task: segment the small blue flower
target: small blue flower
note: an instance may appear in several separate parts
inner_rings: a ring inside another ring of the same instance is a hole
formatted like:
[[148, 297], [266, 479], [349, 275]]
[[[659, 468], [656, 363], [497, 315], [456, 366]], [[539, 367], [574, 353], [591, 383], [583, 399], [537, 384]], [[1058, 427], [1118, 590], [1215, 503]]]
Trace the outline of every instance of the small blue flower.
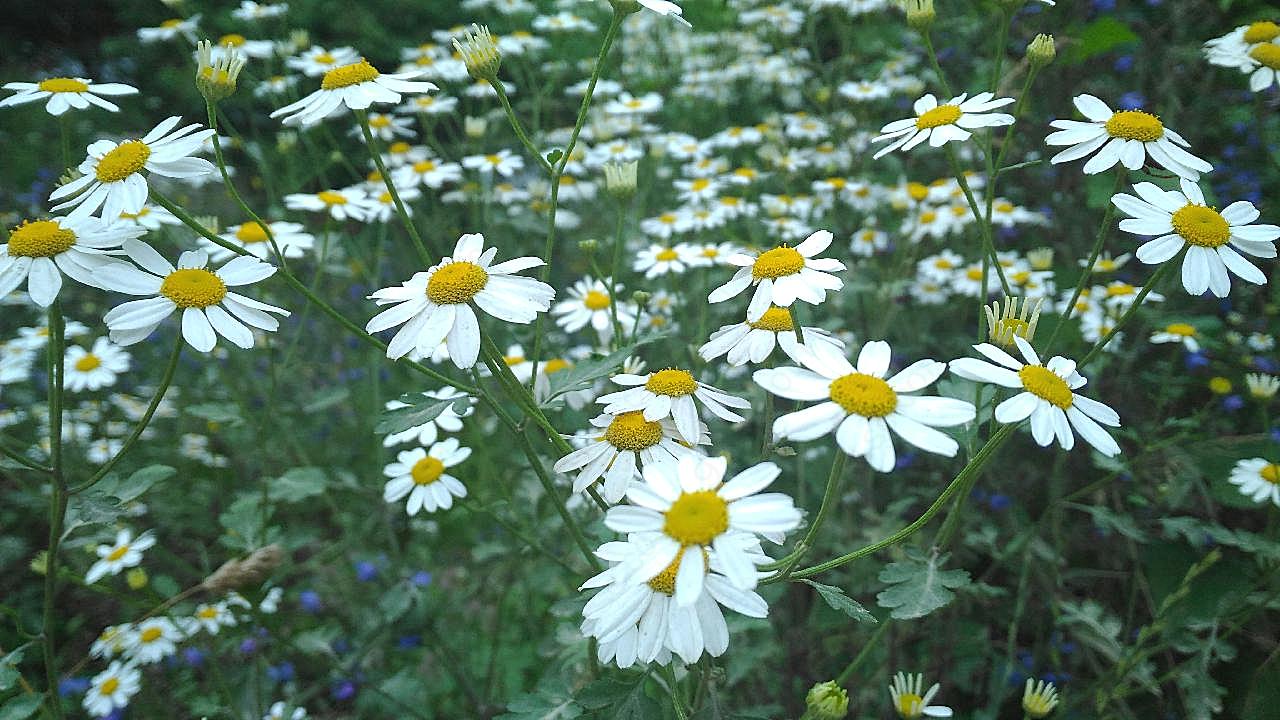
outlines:
[[1189, 370], [1204, 368], [1210, 366], [1210, 360], [1207, 354], [1203, 351], [1187, 352], [1184, 361], [1185, 366]]
[[424, 588], [430, 585], [432, 581], [432, 575], [429, 571], [421, 570], [414, 573], [410, 578], [410, 582], [415, 586]]
[[1119, 100], [1119, 104], [1122, 109], [1140, 109], [1146, 106], [1146, 98], [1140, 93], [1136, 91], [1131, 91], [1122, 95]]
[[334, 684], [331, 691], [331, 697], [336, 700], [341, 701], [349, 700], [355, 696], [356, 692], [356, 685], [350, 680], [343, 680]]
[[78, 695], [87, 691], [91, 686], [91, 680], [86, 677], [67, 677], [61, 679], [58, 684], [58, 692], [61, 697], [66, 697], [74, 695]]
[[355, 564], [355, 571], [357, 579], [363, 582], [369, 582], [377, 578], [379, 571], [376, 565], [367, 561], [360, 561]]
[[312, 613], [319, 612], [323, 606], [319, 594], [312, 590], [304, 590], [299, 595], [299, 602], [303, 610]]
[[239, 646], [240, 652], [245, 655], [250, 655], [256, 652], [258, 648], [258, 641], [253, 638], [247, 638], [242, 640]]
[[276, 682], [282, 683], [292, 681], [296, 675], [294, 666], [291, 662], [285, 661], [278, 665], [268, 667], [267, 672], [269, 678]]
[[404, 649], [410, 649], [418, 647], [421, 645], [421, 637], [417, 635], [406, 635], [398, 638], [397, 641], [397, 647]]
[[988, 500], [988, 504], [991, 509], [995, 511], [1001, 511], [1006, 509], [1013, 503], [1009, 496], [999, 493], [993, 493]]
[[182, 654], [183, 659], [189, 667], [199, 667], [203, 665], [206, 655], [202, 650], [193, 647], [183, 648]]
[[1116, 72], [1127, 72], [1132, 70], [1134, 63], [1134, 57], [1131, 55], [1123, 55], [1117, 58], [1113, 66]]
[[1226, 396], [1222, 399], [1221, 404], [1223, 409], [1228, 412], [1236, 412], [1245, 406], [1245, 402], [1242, 396], [1238, 394], [1234, 394]]

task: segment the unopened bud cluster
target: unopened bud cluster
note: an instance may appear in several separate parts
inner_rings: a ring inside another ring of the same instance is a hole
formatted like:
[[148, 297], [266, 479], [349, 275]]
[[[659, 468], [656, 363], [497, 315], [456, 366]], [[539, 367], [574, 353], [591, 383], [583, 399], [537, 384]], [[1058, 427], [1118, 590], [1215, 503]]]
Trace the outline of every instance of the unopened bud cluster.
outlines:
[[606, 191], [619, 200], [628, 200], [636, 193], [638, 185], [638, 161], [631, 161], [622, 163], [607, 163], [603, 165]]
[[1052, 63], [1056, 56], [1054, 36], [1042, 33], [1037, 35], [1028, 45], [1026, 53], [1029, 62], [1038, 69]]
[[806, 695], [806, 711], [805, 718], [812, 720], [841, 720], [847, 716], [848, 712], [849, 701], [847, 692], [834, 681], [828, 681], [815, 684]]
[[487, 81], [495, 85], [501, 62], [501, 54], [496, 40], [487, 27], [473, 24], [470, 30], [466, 31], [461, 38], [453, 38], [453, 46], [461, 57], [470, 76], [475, 79]]

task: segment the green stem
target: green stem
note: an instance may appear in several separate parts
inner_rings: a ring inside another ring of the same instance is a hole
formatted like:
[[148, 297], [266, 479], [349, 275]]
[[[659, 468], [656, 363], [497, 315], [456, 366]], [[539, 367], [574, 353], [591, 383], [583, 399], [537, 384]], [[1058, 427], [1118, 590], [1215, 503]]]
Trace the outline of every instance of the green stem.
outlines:
[[59, 126], [60, 142], [62, 161], [64, 171], [68, 170], [72, 168], [72, 163], [70, 147], [70, 113], [64, 113], [59, 119]]
[[1097, 356], [1138, 310], [1145, 298], [1172, 268], [1180, 266], [1187, 249], [1186, 245], [1182, 250], [1173, 258], [1161, 265], [1138, 294], [1133, 302], [1112, 328], [1093, 347], [1078, 363], [1077, 367], [1082, 368]]
[[625, 207], [620, 202], [618, 214], [608, 287], [612, 325], [614, 330], [613, 346], [615, 350], [621, 347], [623, 343], [623, 330], [618, 314], [617, 279], [621, 264], [624, 243]]
[[54, 718], [63, 718], [63, 713], [58, 691], [55, 614], [58, 572], [58, 557], [67, 506], [67, 489], [65, 483], [62, 452], [65, 328], [60, 303], [56, 298], [48, 309], [48, 342], [46, 350], [48, 378], [48, 409], [50, 433], [50, 447], [51, 487], [48, 547], [45, 558], [45, 574], [42, 616], [42, 638], [49, 707]]
[[494, 89], [510, 124], [517, 137], [525, 148], [548, 176], [555, 175], [555, 171], [549, 162], [542, 155], [539, 150], [532, 142], [519, 120], [513, 109], [502, 82], [495, 78], [490, 84]]
[[892, 618], [887, 618], [880, 622], [876, 631], [859, 652], [834, 681], [838, 685], [842, 685], [848, 681], [855, 671], [864, 661], [877, 643], [893, 623]]
[[780, 582], [788, 579], [795, 567], [803, 558], [808, 549], [812, 547], [818, 532], [830, 512], [831, 507], [835, 505], [842, 482], [848, 455], [840, 449], [836, 448], [825, 490], [818, 512], [802, 540], [797, 544], [795, 553], [791, 556], [789, 562], [776, 576], [776, 581]]
[[51, 474], [53, 469], [30, 459], [18, 452], [0, 444], [0, 454], [21, 465], [29, 469], [41, 472], [47, 474]]
[[367, 112], [363, 110], [353, 110], [362, 131], [367, 147], [381, 178], [391, 197], [397, 212], [410, 237], [414, 244], [420, 259], [423, 263], [429, 266], [435, 263], [432, 253], [428, 250], [410, 216], [381, 157], [380, 149], [369, 125]]
[[937, 76], [939, 84], [948, 100], [954, 96], [954, 95], [943, 71], [938, 61], [936, 52], [933, 46], [930, 34], [927, 30], [922, 30], [920, 34], [926, 49], [926, 53], [932, 68]]
[[[1006, 295], [1012, 296], [1013, 292], [1007, 280], [994, 247], [990, 224], [984, 218], [959, 163], [959, 160], [952, 146], [949, 144], [944, 147], [953, 172], [969, 206], [979, 230], [985, 256], [989, 257], [995, 268], [1003, 290]], [[984, 274], [984, 284], [979, 293], [979, 305], [985, 303], [988, 293], [985, 284], [985, 271]]]
[[1002, 19], [997, 37], [997, 42], [994, 55], [992, 76], [990, 82], [990, 86], [992, 94], [998, 94], [999, 82], [1004, 59], [1008, 42], [1008, 35], [1012, 19], [1012, 13], [1006, 10], [1002, 10]]

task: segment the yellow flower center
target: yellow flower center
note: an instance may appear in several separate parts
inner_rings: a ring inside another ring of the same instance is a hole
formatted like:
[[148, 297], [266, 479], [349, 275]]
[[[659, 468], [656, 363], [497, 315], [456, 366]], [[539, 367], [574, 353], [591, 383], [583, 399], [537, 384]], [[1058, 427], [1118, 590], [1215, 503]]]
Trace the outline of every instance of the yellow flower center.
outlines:
[[163, 633], [161, 629], [157, 627], [150, 627], [140, 632], [140, 640], [145, 643], [150, 643], [160, 639]]
[[1196, 330], [1192, 325], [1185, 323], [1172, 323], [1165, 328], [1167, 333], [1184, 337], [1190, 337], [1196, 335]]
[[667, 368], [652, 374], [644, 386], [654, 394], [675, 397], [685, 396], [693, 393], [697, 388], [697, 383], [689, 372], [681, 369]]
[[[654, 591], [670, 596], [674, 595], [675, 582], [683, 556], [688, 548], [682, 545], [673, 561], [661, 572], [646, 583]], [[707, 554], [705, 548], [702, 552], [704, 559], [704, 568]]]
[[1041, 365], [1027, 365], [1017, 372], [1025, 390], [1061, 409], [1065, 410], [1071, 407], [1073, 400], [1072, 392], [1066, 382], [1056, 374]]
[[906, 188], [908, 196], [913, 200], [920, 202], [927, 198], [930, 189], [924, 184], [916, 182], [909, 182]]
[[337, 59], [331, 54], [327, 52], [323, 52], [313, 56], [313, 60], [317, 63], [324, 64], [333, 64]]
[[423, 173], [435, 170], [437, 166], [435, 162], [431, 160], [425, 160], [415, 163], [413, 166], [413, 170], [418, 173]]
[[402, 154], [406, 153], [411, 149], [411, 145], [409, 143], [402, 141], [397, 141], [388, 146], [389, 153], [394, 154]]
[[183, 24], [183, 20], [179, 18], [174, 18], [162, 22], [160, 26], [162, 28], [171, 29], [179, 27]]
[[1210, 248], [1217, 248], [1227, 243], [1230, 239], [1230, 227], [1226, 220], [1214, 209], [1202, 205], [1189, 204], [1172, 214], [1172, 224], [1175, 232], [1192, 245]]
[[906, 718], [919, 718], [922, 711], [923, 698], [913, 693], [903, 693], [898, 698], [897, 709], [900, 716]]
[[936, 107], [920, 115], [916, 120], [916, 126], [918, 130], [929, 129], [945, 125], [954, 124], [963, 114], [958, 106], [946, 104]]
[[101, 366], [101, 360], [95, 355], [91, 353], [87, 353], [81, 357], [74, 363], [74, 367], [77, 371], [84, 372], [89, 372]]
[[805, 262], [804, 258], [796, 249], [783, 245], [760, 254], [752, 267], [752, 276], [756, 279], [771, 279], [799, 273], [804, 266]]
[[385, 128], [391, 126], [391, 118], [385, 115], [376, 115], [369, 118], [369, 123], [372, 128]]
[[227, 294], [226, 284], [216, 275], [206, 269], [189, 268], [175, 270], [166, 277], [160, 289], [160, 294], [171, 300], [180, 308], [205, 308], [219, 303]]
[[883, 379], [856, 372], [834, 379], [829, 385], [829, 397], [848, 413], [860, 415], [864, 417], [883, 417], [893, 413], [897, 404], [897, 395]]
[[571, 363], [569, 361], [559, 358], [555, 358], [545, 362], [542, 367], [542, 371], [545, 375], [549, 375], [571, 367]]
[[932, 224], [938, 217], [936, 211], [924, 211], [919, 217], [919, 222], [922, 224]]
[[1128, 110], [1115, 113], [1105, 124], [1105, 128], [1110, 136], [1130, 140], [1138, 140], [1142, 142], [1152, 142], [1162, 138], [1164, 131], [1163, 123], [1154, 115], [1139, 110]]
[[1269, 483], [1276, 484], [1280, 484], [1280, 464], [1270, 463], [1262, 468], [1260, 471], [1260, 476]]
[[122, 143], [107, 153], [99, 160], [95, 173], [98, 180], [105, 183], [120, 181], [142, 170], [151, 153], [149, 146], [138, 140], [131, 140]]
[[413, 481], [416, 485], [423, 486], [436, 482], [440, 478], [444, 472], [445, 468], [444, 464], [438, 459], [428, 455], [415, 463], [410, 472]]
[[1027, 339], [1030, 332], [1030, 324], [1026, 321], [1016, 318], [1001, 318], [990, 332], [991, 337], [1001, 344], [1007, 347], [1014, 345], [1014, 336]]
[[725, 532], [729, 525], [728, 503], [712, 490], [704, 490], [691, 493], [682, 493], [665, 514], [663, 532], [683, 545], [710, 545], [713, 539]]
[[1280, 25], [1272, 21], [1259, 21], [1251, 24], [1246, 30], [1243, 36], [1244, 43], [1251, 44], [1268, 42], [1280, 36]]
[[508, 366], [516, 366], [526, 361], [526, 358], [522, 355], [505, 355], [503, 358], [504, 363]]
[[[327, 90], [341, 88], [371, 81], [379, 77], [380, 73], [363, 58], [358, 62], [338, 67], [326, 72], [322, 79], [321, 88]], [[334, 60], [330, 56], [329, 63]]]
[[966, 275], [967, 279], [975, 281], [981, 281], [982, 277], [982, 268], [972, 267], [966, 270]]
[[109, 696], [116, 692], [121, 682], [116, 677], [110, 677], [100, 686], [100, 694], [104, 696]]
[[219, 38], [217, 45], [220, 46], [230, 45], [234, 47], [242, 47], [246, 42], [246, 38], [242, 35], [233, 33], [225, 35]]
[[616, 416], [605, 430], [603, 439], [619, 450], [628, 451], [640, 451], [658, 444], [664, 434], [660, 422], [644, 420], [643, 411], [631, 411]]
[[126, 555], [130, 549], [130, 544], [125, 544], [118, 547], [108, 554], [105, 559], [110, 562], [118, 561]]
[[1274, 70], [1280, 68], [1280, 46], [1269, 42], [1253, 47], [1249, 52], [1249, 57], [1266, 67]]
[[263, 225], [255, 221], [251, 221], [242, 224], [237, 231], [235, 235], [236, 239], [245, 244], [252, 244], [266, 242], [268, 238], [266, 231]]
[[611, 303], [610, 296], [605, 292], [597, 290], [589, 290], [585, 295], [583, 299], [584, 306], [593, 311], [598, 311], [603, 310], [609, 307]]
[[443, 266], [433, 272], [427, 284], [426, 293], [428, 299], [437, 304], [456, 304], [468, 302], [487, 285], [488, 275], [479, 265], [465, 261], [457, 261]]
[[1107, 286], [1105, 292], [1108, 297], [1116, 297], [1129, 296], [1135, 294], [1136, 288], [1128, 283], [1119, 282]]
[[348, 203], [347, 198], [340, 193], [326, 190], [317, 193], [316, 197], [327, 205], [344, 205]]
[[206, 607], [201, 609], [197, 612], [197, 616], [202, 619], [214, 619], [218, 617], [218, 612], [216, 608], [212, 607]]
[[788, 309], [775, 306], [772, 306], [757, 320], [747, 324], [754, 329], [761, 329], [777, 333], [784, 332], [792, 332], [794, 328], [792, 317]]
[[50, 220], [41, 220], [32, 222], [25, 222], [13, 230], [9, 237], [8, 254], [12, 256], [33, 257], [50, 257], [65, 252], [75, 244], [76, 236], [72, 230], [61, 227], [58, 222]]
[[41, 81], [38, 85], [38, 89], [42, 91], [54, 93], [77, 93], [87, 91], [89, 87], [86, 83], [72, 78], [58, 77], [60, 78], [51, 78]]
[[655, 259], [659, 261], [669, 262], [678, 259], [679, 256], [677, 251], [671, 248], [666, 248], [655, 254]]

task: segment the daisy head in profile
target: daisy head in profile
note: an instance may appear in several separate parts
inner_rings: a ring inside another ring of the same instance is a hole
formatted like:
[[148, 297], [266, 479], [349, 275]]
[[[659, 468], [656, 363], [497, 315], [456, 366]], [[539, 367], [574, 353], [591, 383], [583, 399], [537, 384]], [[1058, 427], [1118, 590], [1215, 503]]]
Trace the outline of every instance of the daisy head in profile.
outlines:
[[1248, 496], [1256, 503], [1270, 502], [1280, 508], [1280, 464], [1263, 458], [1253, 458], [1239, 460], [1230, 473], [1229, 482], [1237, 487], [1241, 494]]
[[[764, 362], [779, 345], [785, 354], [796, 363], [800, 363], [801, 343], [797, 336], [793, 317], [789, 309], [772, 306], [757, 320], [725, 325], [711, 335], [707, 343], [699, 348], [699, 354], [706, 362], [725, 355], [729, 365], [736, 367], [749, 363], [758, 364]], [[835, 346], [837, 353], [844, 343], [819, 327], [801, 327], [804, 346], [823, 344]]]
[[284, 117], [283, 124], [307, 126], [316, 124], [345, 107], [352, 110], [364, 110], [375, 104], [399, 104], [403, 93], [425, 93], [438, 89], [433, 83], [412, 80], [423, 73], [419, 70], [383, 74], [362, 57], [357, 61], [335, 67], [324, 72], [320, 88], [302, 99], [273, 111], [270, 118]]
[[1112, 168], [1118, 163], [1130, 170], [1140, 170], [1148, 160], [1183, 178], [1196, 181], [1200, 174], [1212, 170], [1211, 164], [1188, 152], [1189, 144], [1182, 136], [1166, 126], [1156, 115], [1140, 110], [1113, 111], [1107, 104], [1095, 96], [1083, 94], [1074, 98], [1073, 103], [1087, 121], [1055, 120], [1050, 125], [1058, 130], [1046, 137], [1046, 144], [1054, 146], [1069, 146], [1053, 157], [1050, 163], [1057, 164], [1092, 156], [1083, 167], [1085, 174], [1096, 174]]
[[830, 246], [834, 236], [828, 231], [819, 231], [812, 234], [794, 248], [784, 244], [753, 256], [741, 253], [730, 256], [728, 263], [740, 268], [728, 282], [712, 291], [707, 299], [711, 303], [718, 303], [737, 296], [751, 286], [756, 288], [748, 305], [747, 320], [758, 321], [771, 306], [790, 307], [797, 298], [816, 306], [825, 300], [827, 291], [835, 291], [843, 288], [843, 281], [829, 273], [845, 270], [844, 264], [837, 259], [816, 257]]
[[35, 82], [7, 82], [2, 88], [17, 91], [14, 95], [0, 100], [0, 108], [46, 100], [45, 109], [50, 115], [59, 116], [71, 109], [82, 110], [94, 106], [116, 113], [120, 107], [102, 97], [133, 95], [139, 92], [136, 88], [120, 83], [96, 83], [86, 78], [54, 77]]
[[670, 367], [644, 375], [620, 373], [612, 377], [612, 382], [629, 388], [602, 396], [596, 401], [605, 405], [604, 413], [615, 414], [640, 411], [646, 421], [654, 421], [671, 416], [680, 435], [686, 442], [695, 443], [701, 435], [697, 401], [715, 416], [730, 422], [740, 422], [746, 419], [728, 408], [746, 409], [750, 407], [750, 402], [698, 381], [688, 370]]
[[0, 244], [0, 299], [25, 283], [32, 301], [42, 307], [49, 307], [57, 297], [62, 287], [63, 274], [82, 284], [99, 287], [93, 275], [95, 269], [109, 261], [107, 253], [120, 247], [124, 241], [136, 238], [145, 233], [145, 228], [129, 223], [110, 223], [91, 217], [56, 217], [25, 222], [10, 230], [7, 243]]
[[639, 410], [616, 414], [604, 413], [591, 420], [586, 443], [580, 448], [566, 455], [555, 463], [554, 470], [561, 473], [577, 472], [573, 484], [573, 492], [583, 492], [599, 480], [601, 494], [607, 502], [616, 503], [622, 499], [641, 468], [661, 462], [674, 462], [678, 459], [696, 453], [694, 446], [711, 444], [705, 424], [699, 423], [699, 433], [694, 443], [684, 440], [670, 417], [648, 421]]
[[931, 147], [940, 147], [948, 142], [967, 140], [972, 134], [972, 129], [1010, 125], [1014, 122], [1013, 116], [1005, 113], [995, 113], [991, 111], [1014, 102], [1013, 98], [995, 98], [992, 92], [984, 92], [970, 98], [964, 93], [941, 105], [933, 94], [927, 94], [917, 100], [912, 107], [916, 117], [903, 119], [886, 124], [872, 142], [892, 141], [874, 155], [872, 159], [877, 159], [895, 150], [907, 151], [927, 141]]
[[935, 683], [925, 690], [923, 675], [897, 672], [889, 688], [893, 708], [901, 720], [916, 720], [923, 717], [938, 718], [950, 718], [953, 714], [952, 709], [946, 706], [929, 704], [940, 690], [940, 684]]

